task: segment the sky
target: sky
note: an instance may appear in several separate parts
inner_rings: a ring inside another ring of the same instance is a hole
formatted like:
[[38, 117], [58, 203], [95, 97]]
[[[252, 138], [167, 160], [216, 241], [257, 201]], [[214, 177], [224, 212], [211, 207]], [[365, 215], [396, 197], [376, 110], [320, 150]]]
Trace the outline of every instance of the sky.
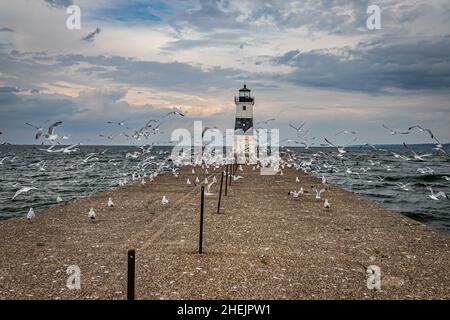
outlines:
[[[432, 130], [442, 143], [450, 141], [450, 2], [446, 0], [386, 0], [382, 1], [312, 0], [301, 1], [207, 0], [161, 1], [97, 0], [1, 0], [0, 5], [0, 133], [0, 142], [34, 144], [34, 129], [24, 123], [46, 126], [55, 121], [63, 121], [57, 132], [70, 137], [66, 143], [103, 144], [127, 144], [132, 142], [122, 137], [112, 141], [98, 135], [112, 133], [121, 128], [108, 122], [126, 121], [127, 126], [136, 128], [177, 108], [183, 111], [185, 117], [173, 117], [154, 140], [164, 145], [175, 128], [193, 128], [193, 120], [202, 120], [205, 127], [233, 128], [235, 113], [234, 97], [245, 81], [255, 97], [254, 122], [276, 118], [265, 127], [279, 128], [281, 139], [296, 137], [289, 124], [298, 125], [304, 122], [309, 137], [321, 142], [325, 136], [337, 144], [345, 144], [350, 136], [334, 134], [344, 129], [357, 131], [358, 143], [433, 143], [427, 134], [416, 132], [406, 136], [392, 135], [382, 125], [401, 130], [417, 124]], [[368, 5], [377, 4], [381, 10], [381, 30], [369, 30], [366, 25]], [[65, 25], [69, 15], [66, 10], [69, 5], [78, 5], [81, 11], [81, 28], [71, 30]]]

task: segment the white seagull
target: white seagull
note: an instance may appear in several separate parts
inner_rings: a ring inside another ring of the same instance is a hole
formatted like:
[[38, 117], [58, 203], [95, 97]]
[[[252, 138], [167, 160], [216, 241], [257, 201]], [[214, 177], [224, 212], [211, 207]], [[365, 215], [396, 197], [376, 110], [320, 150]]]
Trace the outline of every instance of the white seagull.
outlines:
[[437, 192], [439, 193], [434, 193], [432, 187], [425, 188], [431, 192], [431, 195], [428, 195], [430, 198], [436, 201], [437, 201], [441, 200], [439, 199], [440, 197], [448, 199], [448, 196], [442, 191]]
[[33, 209], [34, 208], [30, 208], [28, 213], [27, 214], [26, 218], [28, 219], [26, 220], [30, 220], [34, 218], [35, 217], [35, 213]]
[[94, 221], [96, 218], [96, 214], [93, 208], [91, 207], [89, 212], [88, 213], [88, 218], [92, 221]]
[[325, 209], [330, 209], [331, 208], [331, 204], [329, 203], [328, 199], [325, 199], [324, 206]]
[[164, 205], [168, 204], [169, 202], [169, 201], [165, 195], [164, 195], [161, 201], [161, 204]]
[[22, 188], [18, 190], [15, 194], [12, 199], [13, 200], [19, 195], [23, 193], [26, 193], [32, 190], [37, 190], [37, 188], [33, 187], [22, 187]]
[[316, 199], [321, 199], [321, 195], [324, 191], [325, 193], [325, 189], [321, 189], [321, 190], [314, 189], [316, 193]]
[[109, 197], [107, 205], [109, 207], [114, 207], [114, 204], [111, 197]]

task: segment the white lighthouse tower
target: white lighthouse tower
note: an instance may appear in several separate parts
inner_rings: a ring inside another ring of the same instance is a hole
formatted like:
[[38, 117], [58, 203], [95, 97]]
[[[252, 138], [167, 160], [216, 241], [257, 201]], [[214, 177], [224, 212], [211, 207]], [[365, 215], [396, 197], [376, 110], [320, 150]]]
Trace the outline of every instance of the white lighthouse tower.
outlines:
[[243, 88], [239, 90], [239, 96], [235, 96], [236, 114], [235, 124], [234, 141], [233, 152], [236, 158], [237, 163], [241, 164], [252, 163], [256, 163], [256, 146], [253, 134], [253, 108], [256, 100], [251, 95], [251, 90], [247, 88], [246, 84], [244, 84]]

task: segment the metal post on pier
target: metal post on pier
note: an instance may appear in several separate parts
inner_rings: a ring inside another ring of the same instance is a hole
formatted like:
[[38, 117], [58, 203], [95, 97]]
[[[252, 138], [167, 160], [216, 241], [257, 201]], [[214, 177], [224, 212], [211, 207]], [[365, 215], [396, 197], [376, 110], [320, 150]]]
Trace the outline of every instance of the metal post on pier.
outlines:
[[225, 186], [225, 196], [227, 196], [228, 184], [228, 174], [229, 168], [227, 163], [226, 168], [226, 179], [225, 183], [226, 181]]
[[220, 211], [221, 199], [222, 194], [222, 190], [223, 180], [224, 172], [222, 171], [221, 177], [220, 188], [219, 194], [218, 205], [217, 212], [219, 215]]
[[201, 189], [201, 197], [200, 216], [200, 222], [199, 241], [199, 254], [202, 254], [203, 252], [202, 248], [203, 240], [203, 229], [204, 211], [204, 186], [202, 186]]
[[134, 249], [130, 249], [129, 251], [128, 249], [128, 272], [127, 293], [127, 299], [130, 300], [134, 300], [135, 298], [135, 251]]

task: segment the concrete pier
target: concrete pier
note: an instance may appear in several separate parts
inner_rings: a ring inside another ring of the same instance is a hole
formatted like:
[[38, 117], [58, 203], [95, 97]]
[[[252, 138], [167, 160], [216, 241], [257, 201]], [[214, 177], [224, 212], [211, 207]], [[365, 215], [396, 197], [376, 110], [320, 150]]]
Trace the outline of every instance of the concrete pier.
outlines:
[[[332, 185], [324, 185], [317, 179], [291, 169], [285, 169], [283, 175], [261, 176], [259, 171], [248, 166], [236, 173], [244, 177], [228, 186], [228, 196], [222, 195], [221, 213], [217, 214], [219, 184], [213, 186], [214, 195], [205, 197], [203, 254], [198, 254], [198, 239], [200, 204], [200, 186], [186, 185], [187, 177], [193, 182], [197, 175], [202, 183], [205, 177], [216, 175], [220, 184], [221, 170], [209, 169], [207, 176], [199, 166], [193, 175], [190, 167], [181, 168], [178, 179], [170, 173], [158, 176], [154, 182], [138, 183], [104, 192], [38, 213], [34, 220], [11, 219], [0, 224], [0, 299], [125, 299], [127, 284], [127, 249], [136, 249], [136, 299], [450, 299], [450, 237], [431, 228]], [[81, 290], [71, 290], [66, 287], [66, 269], [72, 265], [80, 266], [81, 274]], [[372, 264], [381, 269], [381, 291], [368, 290], [366, 268]], [[306, 192], [297, 199], [288, 195], [288, 190], [297, 190], [302, 187]], [[92, 206], [97, 213], [97, 221], [91, 222], [86, 215]], [[315, 199], [314, 187], [327, 189], [320, 200]], [[114, 199], [115, 208], [107, 208], [108, 197]], [[324, 209], [323, 202], [326, 197], [331, 204], [331, 209]], [[169, 199], [169, 204], [161, 205], [163, 194]], [[294, 181], [298, 175], [300, 183]]]

